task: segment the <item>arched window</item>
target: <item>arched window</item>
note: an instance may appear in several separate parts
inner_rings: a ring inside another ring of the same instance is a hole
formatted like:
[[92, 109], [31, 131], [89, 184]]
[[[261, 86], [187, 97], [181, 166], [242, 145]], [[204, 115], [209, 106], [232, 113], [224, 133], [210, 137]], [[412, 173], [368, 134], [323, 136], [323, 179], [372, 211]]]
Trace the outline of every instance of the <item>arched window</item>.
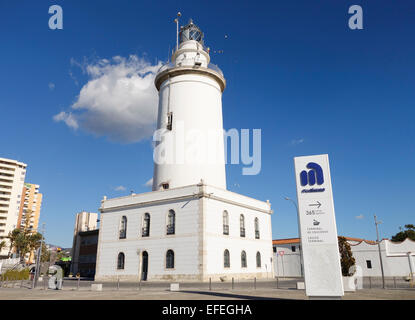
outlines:
[[229, 254], [229, 250], [228, 249], [225, 249], [224, 253], [223, 251], [223, 267], [226, 268], [230, 268], [231, 266], [231, 259]]
[[240, 216], [240, 235], [241, 237], [245, 237], [245, 221], [244, 216], [242, 213]]
[[142, 231], [142, 236], [144, 237], [148, 237], [150, 233], [150, 215], [149, 213], [145, 213], [144, 218], [143, 226]]
[[260, 268], [261, 266], [261, 256], [260, 252], [257, 252], [256, 255], [256, 264], [257, 268]]
[[167, 233], [168, 235], [173, 234], [175, 234], [175, 211], [173, 210], [169, 210], [168, 217], [167, 229]]
[[227, 211], [225, 210], [223, 213], [223, 234], [225, 235], [229, 235], [229, 216]]
[[241, 256], [241, 266], [242, 268], [246, 268], [247, 267], [247, 263], [246, 252], [244, 251], [242, 251]]
[[117, 264], [117, 269], [122, 270], [120, 269], [124, 269], [125, 260], [125, 256], [124, 253], [120, 252], [118, 255]]
[[259, 219], [256, 217], [254, 222], [255, 226], [255, 238], [258, 239], [260, 238], [259, 223]]
[[167, 269], [172, 268], [174, 268], [174, 254], [173, 250], [168, 250], [166, 254], [166, 267]]
[[230, 266], [230, 257], [229, 250], [225, 249], [224, 254], [224, 268], [229, 268]]
[[121, 219], [119, 234], [119, 239], [124, 239], [126, 238], [127, 226], [127, 217], [125, 216], [124, 215]]

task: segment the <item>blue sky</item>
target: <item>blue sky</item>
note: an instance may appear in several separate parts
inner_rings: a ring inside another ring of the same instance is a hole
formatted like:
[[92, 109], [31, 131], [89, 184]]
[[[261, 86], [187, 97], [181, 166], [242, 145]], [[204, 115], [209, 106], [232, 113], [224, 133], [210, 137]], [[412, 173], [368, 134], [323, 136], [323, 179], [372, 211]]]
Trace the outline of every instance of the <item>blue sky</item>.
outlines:
[[[169, 50], [175, 43], [175, 27], [173, 20], [178, 10], [183, 13], [182, 24], [192, 17], [205, 33], [206, 44], [214, 51], [224, 50], [211, 55], [212, 62], [220, 66], [227, 80], [227, 87], [223, 95], [224, 129], [258, 128], [262, 129], [262, 170], [258, 176], [243, 176], [240, 165], [227, 165], [227, 189], [263, 200], [270, 199], [274, 212], [272, 219], [274, 238], [296, 237], [298, 233], [295, 207], [282, 196], [296, 197], [293, 163], [293, 156], [328, 153], [330, 160], [338, 232], [342, 235], [372, 239], [376, 237], [373, 214], [383, 221], [380, 229], [382, 237], [391, 237], [404, 224], [413, 223], [414, 212], [411, 203], [414, 196], [415, 116], [415, 43], [415, 4], [411, 1], [237, 1], [42, 1], [1, 1], [0, 8], [1, 63], [0, 90], [1, 125], [0, 156], [28, 163], [27, 182], [39, 184], [44, 197], [40, 221], [46, 223], [47, 242], [71, 247], [75, 213], [85, 209], [96, 213], [103, 195], [110, 197], [149, 191], [145, 184], [153, 175], [151, 142], [143, 132], [148, 124], [137, 109], [143, 130], [125, 132], [122, 118], [116, 126], [103, 108], [108, 106], [95, 95], [89, 100], [80, 94], [87, 84], [127, 65], [135, 70], [143, 65], [152, 67], [167, 59]], [[348, 29], [348, 9], [353, 3], [363, 6], [364, 30]], [[63, 7], [63, 30], [50, 30], [48, 8], [55, 3]], [[68, 115], [73, 113], [77, 127], [71, 126]], [[93, 102], [105, 104], [94, 111]], [[55, 118], [62, 111], [66, 122]], [[83, 109], [73, 109], [77, 105], [84, 103]], [[99, 75], [90, 73], [98, 67]], [[125, 190], [114, 190], [121, 185]]]

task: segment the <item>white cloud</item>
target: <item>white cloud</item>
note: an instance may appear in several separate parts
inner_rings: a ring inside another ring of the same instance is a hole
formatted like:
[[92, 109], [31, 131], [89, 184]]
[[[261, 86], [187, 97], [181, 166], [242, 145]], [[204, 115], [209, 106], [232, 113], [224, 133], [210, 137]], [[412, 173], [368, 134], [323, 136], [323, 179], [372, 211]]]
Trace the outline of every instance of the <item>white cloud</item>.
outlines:
[[152, 187], [153, 183], [153, 178], [152, 178], [148, 180], [145, 184], [146, 187]]
[[293, 145], [297, 145], [303, 143], [304, 141], [304, 139], [302, 138], [300, 139], [295, 139], [291, 140], [291, 144]]
[[75, 130], [78, 129], [79, 126], [76, 118], [70, 113], [71, 112], [67, 113], [63, 111], [53, 117], [53, 119], [57, 122], [62, 121], [66, 123], [66, 125], [70, 127]]
[[54, 90], [55, 86], [55, 84], [51, 82], [48, 84], [49, 89], [52, 91]]
[[365, 215], [361, 214], [355, 217], [355, 218], [360, 220], [364, 218], [364, 216]]
[[154, 79], [157, 71], [161, 67], [161, 62], [155, 65], [151, 65], [148, 61], [131, 54], [128, 58], [117, 56], [110, 59], [102, 59], [94, 63], [84, 62], [82, 65], [71, 59], [71, 65], [80, 66], [90, 79], [82, 88], [76, 100], [72, 105], [70, 112], [62, 112], [54, 117], [55, 121], [63, 121], [72, 128], [77, 127], [99, 136], [105, 136], [114, 141], [130, 143], [135, 142], [151, 137], [155, 128], [158, 96], [154, 83]]
[[121, 185], [117, 187], [113, 190], [118, 191], [125, 191], [126, 189], [127, 188]]

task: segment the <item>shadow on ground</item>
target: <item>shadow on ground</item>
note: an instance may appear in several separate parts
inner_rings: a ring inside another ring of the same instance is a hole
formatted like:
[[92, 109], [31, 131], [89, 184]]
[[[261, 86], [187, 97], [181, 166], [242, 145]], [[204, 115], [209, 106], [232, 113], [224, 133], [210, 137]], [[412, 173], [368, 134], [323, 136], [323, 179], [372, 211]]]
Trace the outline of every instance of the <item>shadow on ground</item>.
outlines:
[[194, 294], [208, 295], [213, 296], [227, 298], [243, 299], [250, 300], [289, 300], [291, 299], [278, 298], [268, 297], [264, 297], [245, 295], [237, 294], [225, 293], [206, 291], [198, 291], [182, 290], [179, 292]]

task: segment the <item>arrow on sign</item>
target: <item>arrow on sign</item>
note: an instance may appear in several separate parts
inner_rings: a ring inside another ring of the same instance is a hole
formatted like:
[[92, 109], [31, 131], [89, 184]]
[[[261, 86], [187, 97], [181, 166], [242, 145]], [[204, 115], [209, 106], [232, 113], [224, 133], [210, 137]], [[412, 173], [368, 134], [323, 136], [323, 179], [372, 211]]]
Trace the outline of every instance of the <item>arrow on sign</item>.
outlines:
[[309, 204], [309, 206], [317, 206], [317, 208], [320, 208], [321, 204], [318, 200], [316, 204]]

